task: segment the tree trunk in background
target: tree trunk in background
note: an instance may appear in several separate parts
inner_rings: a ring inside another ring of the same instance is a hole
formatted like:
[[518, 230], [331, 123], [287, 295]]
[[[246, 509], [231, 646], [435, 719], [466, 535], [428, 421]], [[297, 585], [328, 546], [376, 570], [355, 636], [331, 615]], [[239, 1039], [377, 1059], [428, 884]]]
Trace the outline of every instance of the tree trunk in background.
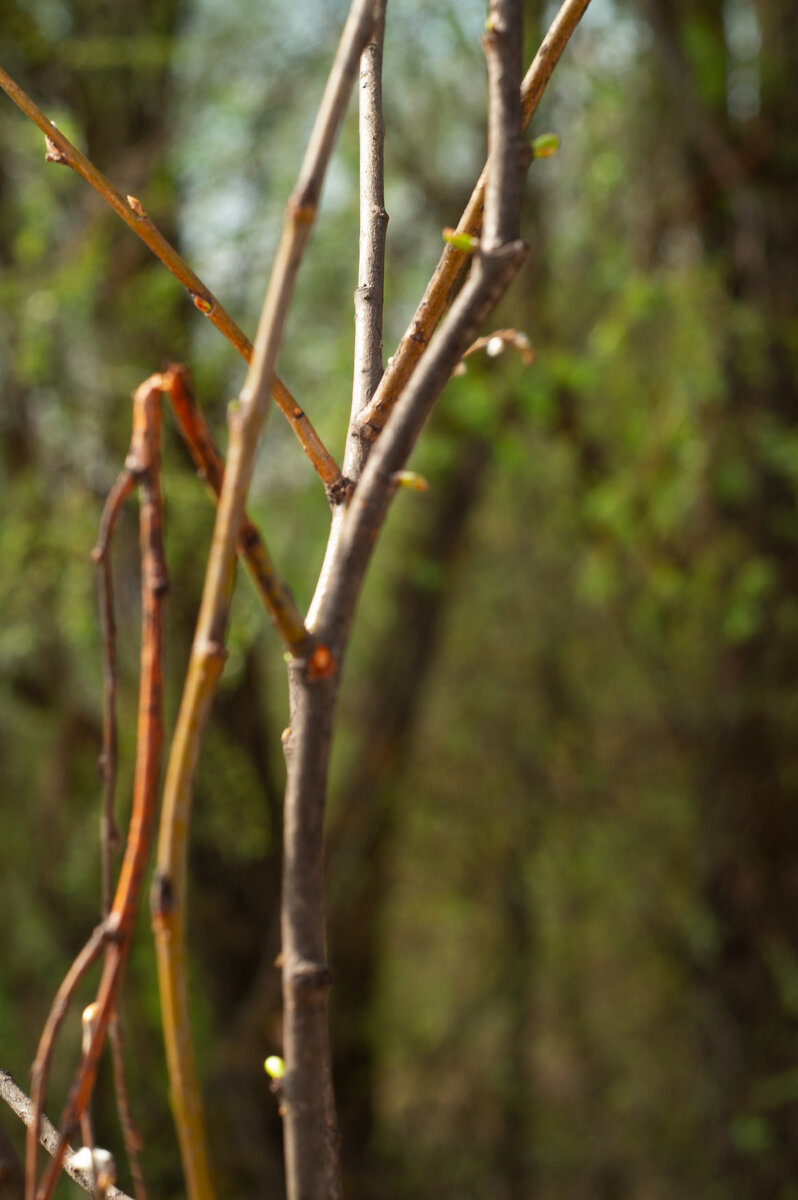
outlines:
[[734, 83], [734, 24], [750, 7], [709, 0], [697, 5], [658, 0], [650, 6], [665, 80], [672, 100], [667, 117], [678, 122], [698, 229], [708, 256], [722, 265], [731, 295], [762, 321], [757, 362], [742, 333], [728, 332], [726, 413], [728, 443], [743, 454], [747, 483], [738, 497], [720, 499], [715, 518], [721, 529], [735, 528], [747, 549], [748, 561], [760, 561], [772, 577], [759, 630], [720, 655], [715, 710], [707, 713], [700, 739], [703, 783], [705, 898], [716, 927], [716, 949], [705, 970], [707, 1042], [717, 1099], [718, 1165], [730, 1195], [746, 1200], [786, 1196], [787, 1181], [798, 1178], [798, 1021], [795, 987], [798, 970], [798, 749], [795, 730], [798, 666], [798, 627], [793, 615], [798, 597], [798, 533], [793, 482], [778, 455], [779, 442], [793, 435], [798, 408], [794, 332], [798, 315], [798, 205], [795, 200], [798, 154], [798, 95], [793, 78], [798, 60], [798, 23], [792, 0], [764, 0], [755, 6], [761, 33], [759, 113], [743, 121], [730, 117], [725, 88], [710, 88], [711, 67], [726, 63], [725, 83]]

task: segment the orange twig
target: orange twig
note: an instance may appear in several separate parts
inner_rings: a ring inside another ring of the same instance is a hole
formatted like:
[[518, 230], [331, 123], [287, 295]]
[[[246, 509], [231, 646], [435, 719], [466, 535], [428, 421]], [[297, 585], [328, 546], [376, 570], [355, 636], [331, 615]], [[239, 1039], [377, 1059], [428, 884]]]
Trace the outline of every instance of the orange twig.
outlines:
[[[213, 323], [249, 365], [252, 360], [254, 346], [229, 315], [223, 306], [158, 229], [135, 196], [124, 197], [46, 116], [20, 86], [0, 67], [0, 86], [18, 106], [45, 134], [47, 145], [46, 161], [67, 165], [93, 187], [117, 214], [149, 248], [188, 291], [196, 308]], [[271, 383], [271, 396], [288, 421], [328, 492], [341, 484], [341, 472], [319, 437], [310, 421], [281, 379], [274, 374]]]
[[[109, 945], [98, 989], [96, 1017], [62, 1115], [60, 1140], [36, 1198], [48, 1200], [56, 1184], [67, 1145], [67, 1138], [86, 1110], [95, 1084], [98, 1065], [109, 1025], [114, 1016], [121, 978], [129, 953], [145, 869], [149, 854], [157, 795], [162, 739], [162, 679], [163, 597], [167, 584], [162, 543], [162, 505], [159, 479], [160, 457], [160, 406], [161, 376], [153, 376], [138, 388], [134, 396], [133, 433], [124, 469], [106, 502], [95, 559], [103, 561], [121, 504], [137, 482], [141, 492], [140, 515], [142, 565], [142, 642], [136, 765], [129, 832], [119, 880], [110, 913], [83, 954], [93, 960], [105, 940]], [[56, 999], [51, 1016], [59, 1017], [59, 998], [79, 966], [81, 976], [88, 965], [77, 959]], [[50, 1054], [55, 1028], [45, 1046]], [[35, 1182], [35, 1164], [28, 1172]], [[38, 1104], [44, 1091], [40, 1086]]]
[[[306, 654], [310, 647], [310, 638], [291, 592], [274, 568], [267, 549], [256, 526], [246, 515], [237, 542], [238, 553], [243, 559], [263, 603], [274, 625], [289, 651], [295, 655]], [[215, 499], [219, 500], [224, 476], [224, 462], [202, 413], [196, 404], [189, 369], [181, 364], [171, 364], [162, 375], [163, 386], [169, 397], [182, 434], [198, 471]]]

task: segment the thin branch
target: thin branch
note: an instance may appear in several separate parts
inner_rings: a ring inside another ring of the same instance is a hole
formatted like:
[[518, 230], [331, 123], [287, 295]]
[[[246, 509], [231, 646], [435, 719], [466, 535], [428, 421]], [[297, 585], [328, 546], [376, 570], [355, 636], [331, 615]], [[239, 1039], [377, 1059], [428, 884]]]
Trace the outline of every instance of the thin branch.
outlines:
[[103, 784], [103, 801], [101, 813], [101, 909], [103, 917], [107, 916], [111, 907], [113, 892], [113, 854], [121, 839], [115, 817], [115, 800], [117, 765], [117, 733], [116, 710], [117, 679], [116, 662], [116, 636], [113, 594], [113, 580], [110, 556], [104, 551], [122, 506], [135, 486], [135, 477], [131, 471], [123, 471], [115, 483], [104, 510], [100, 538], [102, 549], [99, 554], [95, 550], [95, 558], [99, 560], [98, 588], [103, 664], [103, 739], [98, 764]]
[[[200, 610], [166, 776], [158, 850], [158, 865], [152, 905], [167, 1056], [174, 1109], [188, 1193], [192, 1199], [212, 1197], [213, 1191], [204, 1145], [204, 1124], [191, 1036], [185, 966], [185, 855], [195, 768], [210, 707], [225, 656], [224, 642], [232, 587], [234, 559], [253, 470], [259, 434], [265, 419], [276, 359], [296, 276], [314, 219], [322, 182], [363, 48], [374, 27], [373, 0], [354, 0], [334, 61], [298, 179], [286, 209], [284, 227], [261, 316], [252, 363], [237, 405], [230, 414], [230, 445]], [[318, 645], [307, 659], [307, 669], [330, 670], [329, 650]], [[296, 1155], [290, 1147], [288, 1173], [291, 1179]]]
[[[359, 133], [360, 139], [360, 227], [358, 285], [355, 295], [355, 330], [352, 417], [354, 422], [371, 400], [379, 384], [383, 370], [383, 325], [385, 250], [388, 219], [384, 198], [384, 145], [385, 135], [382, 98], [382, 66], [385, 25], [385, 0], [377, 5], [377, 26], [361, 57]], [[343, 471], [348, 478], [357, 478], [362, 468], [363, 444], [359, 438], [348, 437]]]
[[[347, 640], [355, 605], [375, 541], [396, 489], [396, 473], [404, 467], [427, 418], [448, 379], [527, 255], [525, 245], [516, 239], [520, 220], [521, 189], [518, 183], [523, 162], [518, 55], [521, 43], [517, 5], [491, 3], [485, 46], [489, 79], [488, 174], [492, 177], [485, 195], [485, 239], [474, 257], [471, 272], [394, 409], [389, 427], [373, 449], [344, 517], [333, 527], [325, 563], [307, 620], [308, 627], [339, 655]], [[505, 193], [512, 197], [512, 203], [505, 203]]]
[[[108, 552], [109, 540], [123, 503], [135, 486], [135, 473], [126, 468], [117, 480], [103, 514], [105, 518], [94, 557], [99, 560], [98, 582], [104, 679], [103, 716], [103, 743], [99, 763], [104, 789], [101, 823], [101, 837], [102, 917], [107, 919], [112, 905], [112, 874], [113, 852], [120, 840], [114, 809], [117, 767], [117, 727], [116, 706], [117, 684], [116, 659], [116, 633], [111, 556]], [[132, 1116], [125, 1070], [123, 1031], [119, 1017], [116, 1012], [110, 1019], [108, 1033], [111, 1049], [115, 1095], [124, 1144], [134, 1182], [135, 1200], [148, 1200], [140, 1158], [141, 1139]], [[94, 1145], [84, 1136], [84, 1145]]]
[[73, 962], [58, 990], [45, 1023], [31, 1070], [32, 1090], [31, 1103], [31, 1120], [26, 1122], [28, 1133], [26, 1151], [26, 1179], [25, 1190], [26, 1200], [34, 1200], [36, 1190], [38, 1145], [41, 1139], [42, 1113], [50, 1067], [57, 1037], [77, 988], [88, 971], [100, 955], [109, 935], [109, 924], [105, 919], [92, 933], [89, 939]]
[[[0, 1068], [0, 1097], [29, 1130], [37, 1124], [33, 1101], [18, 1086], [8, 1071]], [[93, 1171], [73, 1167], [74, 1151], [68, 1146], [64, 1153], [64, 1168], [66, 1172], [75, 1183], [90, 1195], [94, 1194]], [[50, 1154], [54, 1153], [59, 1144], [59, 1134], [55, 1127], [44, 1114], [39, 1114], [39, 1142]], [[106, 1191], [107, 1200], [133, 1200], [126, 1193], [114, 1186], [110, 1186]]]
[[61, 1119], [61, 1138], [37, 1195], [39, 1200], [48, 1200], [55, 1188], [70, 1133], [86, 1110], [92, 1094], [108, 1027], [115, 1011], [122, 974], [129, 954], [145, 868], [148, 860], [157, 795], [162, 737], [162, 689], [163, 597], [167, 584], [162, 542], [162, 503], [160, 491], [160, 376], [153, 376], [137, 389], [134, 398], [132, 439], [122, 474], [105, 507], [96, 557], [101, 558], [107, 551], [120, 500], [128, 491], [128, 475], [133, 475], [140, 488], [140, 540], [142, 560], [142, 637], [136, 766], [128, 837], [111, 912], [101, 928], [109, 944], [98, 988], [96, 1016], [90, 1040], [84, 1050]]
[[[196, 308], [215, 325], [248, 364], [252, 361], [254, 347], [217, 299], [157, 228], [135, 196], [123, 197], [89, 159], [81, 153], [7, 73], [0, 68], [0, 86], [18, 106], [45, 134], [47, 145], [46, 161], [67, 165], [88, 182], [119, 216], [161, 261], [189, 293]], [[340, 486], [341, 473], [335, 461], [326, 449], [307, 416], [282, 381], [274, 374], [271, 383], [271, 395], [293, 429], [305, 452], [328, 491]]]
[[[375, 440], [416, 367], [447, 307], [460, 274], [468, 260], [467, 252], [446, 244], [423, 297], [388, 366], [372, 401], [354, 422], [353, 434], [368, 443]], [[553, 70], [590, 0], [566, 0], [562, 5], [524, 79], [521, 88], [524, 129], [528, 125], [538, 105]], [[482, 226], [488, 168], [486, 164], [457, 226], [457, 232], [479, 237]]]
[[[257, 528], [246, 515], [238, 538], [237, 549], [244, 562], [270, 618], [290, 654], [302, 656], [308, 652], [310, 639], [291, 591], [279, 575]], [[171, 364], [163, 374], [163, 386], [168, 395], [181, 432], [197, 469], [215, 500], [219, 500], [224, 476], [224, 462], [202, 413], [195, 401], [190, 373], [183, 364]]]
[[136, 1200], [148, 1200], [141, 1159], [142, 1138], [132, 1114], [126, 1077], [124, 1053], [124, 1040], [121, 1022], [117, 1012], [112, 1016], [109, 1026], [108, 1034], [111, 1052], [116, 1105], [123, 1137], [123, 1141], [131, 1172]]

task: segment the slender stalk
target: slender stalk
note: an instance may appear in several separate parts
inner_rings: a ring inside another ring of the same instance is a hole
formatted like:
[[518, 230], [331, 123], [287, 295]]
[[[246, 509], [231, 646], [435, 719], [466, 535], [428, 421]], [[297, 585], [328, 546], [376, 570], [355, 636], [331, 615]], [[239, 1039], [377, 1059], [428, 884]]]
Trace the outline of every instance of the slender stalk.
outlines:
[[125, 1150], [133, 1180], [135, 1200], [148, 1200], [141, 1159], [142, 1140], [141, 1135], [133, 1117], [127, 1084], [124, 1053], [124, 1039], [122, 1027], [118, 1014], [114, 1014], [109, 1023], [108, 1037], [111, 1050], [115, 1097]]
[[[81, 153], [7, 73], [0, 68], [0, 86], [26, 115], [44, 132], [47, 143], [46, 161], [67, 165], [91, 185], [188, 291], [196, 308], [214, 324], [247, 363], [251, 364], [254, 347], [213, 294], [157, 228], [136, 197], [123, 197], [89, 159]], [[271, 381], [271, 396], [288, 421], [328, 492], [334, 498], [341, 485], [341, 473], [335, 461], [326, 449], [307, 416], [282, 381], [275, 374]]]
[[[383, 345], [382, 338], [386, 237], [388, 221], [384, 197], [384, 145], [385, 135], [382, 98], [382, 66], [385, 23], [385, 0], [377, 5], [377, 24], [372, 38], [364, 50], [361, 58], [359, 128], [360, 152], [360, 224], [358, 284], [355, 294], [355, 329], [352, 421], [356, 419], [373, 397], [383, 373]], [[362, 469], [363, 443], [359, 438], [348, 437], [344, 462], [344, 473], [349, 478], [355, 479]]]
[[50, 1067], [57, 1037], [77, 988], [83, 978], [99, 956], [108, 939], [108, 922], [104, 921], [95, 928], [87, 942], [73, 962], [58, 990], [40, 1038], [36, 1056], [31, 1070], [32, 1090], [31, 1096], [32, 1118], [27, 1127], [25, 1200], [34, 1200], [37, 1176], [37, 1151], [40, 1140], [43, 1115], [43, 1107]]
[[[289, 652], [301, 656], [308, 652], [310, 639], [292, 593], [275, 569], [258, 529], [245, 514], [244, 523], [238, 538], [237, 548], [271, 620]], [[198, 471], [217, 502], [221, 493], [224, 474], [224, 462], [202, 413], [195, 401], [190, 373], [183, 364], [173, 364], [163, 373], [163, 386], [169, 396], [176, 419]]]
[[[353, 432], [366, 443], [373, 442], [379, 434], [426, 348], [449, 303], [459, 276], [468, 260], [468, 253], [446, 244], [420, 303], [391, 360], [371, 402], [354, 423]], [[564, 0], [521, 85], [524, 129], [528, 125], [538, 105], [553, 70], [590, 0]], [[482, 226], [488, 168], [486, 163], [455, 231], [479, 237]], [[365, 459], [369, 450], [367, 444], [361, 456]]]
[[[295, 280], [315, 216], [322, 183], [364, 45], [374, 26], [373, 0], [354, 0], [342, 35], [297, 182], [286, 209], [283, 230], [261, 316], [252, 362], [239, 400], [229, 413], [230, 445], [201, 605], [165, 781], [153, 909], [163, 1019], [173, 1103], [189, 1197], [194, 1200], [214, 1195], [206, 1155], [200, 1094], [191, 1038], [185, 967], [185, 856], [195, 767], [214, 692], [225, 658], [224, 643], [233, 578], [233, 567], [260, 432], [265, 419], [276, 359]], [[316, 645], [301, 668], [312, 675], [328, 675], [333, 665], [326, 647]], [[289, 1061], [284, 1094], [287, 1114], [294, 1111], [292, 1066]], [[289, 1196], [323, 1195], [320, 1187], [313, 1193], [292, 1191], [292, 1173], [289, 1167]]]
[[[101, 535], [102, 549], [99, 565], [98, 583], [104, 678], [103, 713], [103, 741], [99, 763], [103, 786], [103, 803], [101, 819], [101, 874], [102, 884], [101, 911], [104, 919], [108, 917], [112, 902], [112, 872], [113, 852], [120, 840], [114, 812], [117, 766], [117, 724], [116, 707], [117, 685], [116, 656], [116, 633], [111, 556], [107, 551], [109, 531]], [[109, 1021], [109, 1039], [111, 1047], [115, 1095], [123, 1139], [134, 1182], [135, 1200], [148, 1200], [140, 1159], [141, 1139], [133, 1119], [126, 1079], [122, 1025], [117, 1013]], [[117, 494], [110, 507], [111, 521], [115, 522], [122, 503], [135, 485], [135, 474], [127, 469], [121, 475], [114, 490]], [[94, 1145], [84, 1134], [83, 1145]]]
[[61, 1137], [36, 1197], [48, 1200], [56, 1185], [70, 1132], [79, 1121], [90, 1100], [108, 1027], [115, 1011], [121, 978], [129, 954], [145, 868], [148, 860], [157, 796], [162, 738], [162, 690], [163, 597], [167, 584], [162, 543], [162, 503], [160, 491], [160, 376], [154, 376], [139, 387], [134, 397], [133, 433], [124, 471], [108, 499], [101, 526], [101, 536], [94, 556], [100, 560], [106, 552], [121, 501], [129, 492], [129, 476], [133, 476], [140, 487], [140, 538], [142, 561], [142, 639], [136, 764], [128, 838], [112, 907], [104, 926], [104, 936], [109, 943], [97, 993], [97, 1014], [89, 1042], [83, 1053], [61, 1119]]

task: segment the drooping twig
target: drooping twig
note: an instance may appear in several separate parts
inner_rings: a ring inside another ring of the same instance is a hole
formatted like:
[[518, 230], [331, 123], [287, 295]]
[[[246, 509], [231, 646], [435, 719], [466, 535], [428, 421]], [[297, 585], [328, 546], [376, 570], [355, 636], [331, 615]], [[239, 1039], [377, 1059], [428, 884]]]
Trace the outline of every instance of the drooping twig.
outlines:
[[[377, 8], [377, 23], [374, 33], [361, 58], [359, 126], [360, 144], [360, 224], [358, 284], [355, 294], [355, 332], [353, 389], [351, 415], [353, 422], [370, 402], [379, 384], [383, 370], [383, 346], [382, 339], [386, 237], [388, 221], [384, 197], [384, 145], [385, 135], [382, 98], [382, 66], [385, 23], [385, 0], [381, 0]], [[363, 443], [360, 438], [348, 437], [344, 462], [344, 472], [347, 478], [356, 479], [362, 468]]]
[[[52, 1155], [59, 1145], [59, 1132], [44, 1114], [40, 1113], [37, 1122], [33, 1100], [26, 1095], [16, 1083], [8, 1071], [0, 1069], [0, 1097], [29, 1130], [37, 1123], [39, 1127], [38, 1141]], [[66, 1172], [83, 1190], [91, 1195], [95, 1192], [92, 1172], [72, 1165], [76, 1153], [68, 1146], [64, 1152], [63, 1165]], [[126, 1193], [114, 1186], [110, 1186], [106, 1193], [107, 1200], [133, 1200]]]
[[26, 1200], [35, 1200], [37, 1174], [37, 1153], [40, 1140], [43, 1115], [43, 1107], [50, 1067], [57, 1037], [77, 988], [89, 969], [97, 959], [107, 941], [110, 932], [108, 922], [104, 921], [95, 928], [87, 942], [75, 959], [60, 986], [52, 1005], [40, 1039], [32, 1069], [31, 1120], [26, 1123], [28, 1131], [26, 1151]]
[[[107, 918], [111, 909], [113, 852], [120, 839], [114, 811], [117, 765], [117, 727], [116, 704], [117, 684], [116, 661], [116, 633], [111, 556], [108, 552], [109, 539], [122, 505], [135, 486], [135, 474], [126, 468], [117, 480], [104, 513], [105, 522], [100, 537], [98, 584], [104, 679], [103, 718], [103, 744], [99, 761], [104, 793], [101, 821], [102, 915]], [[148, 1200], [140, 1158], [141, 1139], [132, 1116], [124, 1060], [122, 1027], [118, 1013], [113, 1013], [109, 1022], [108, 1033], [111, 1049], [115, 1096], [125, 1148], [134, 1182], [135, 1200]], [[84, 1146], [93, 1144], [84, 1134]]]
[[[81, 153], [7, 73], [0, 67], [0, 86], [18, 106], [45, 134], [47, 145], [46, 161], [67, 165], [93, 187], [117, 214], [145, 243], [189, 293], [196, 308], [215, 325], [248, 364], [252, 361], [253, 345], [236, 324], [219, 301], [157, 228], [135, 196], [123, 197], [85, 155]], [[278, 376], [272, 375], [271, 395], [291, 426], [328, 492], [340, 485], [341, 473], [335, 461], [326, 449], [307, 416]]]
[[[238, 540], [238, 550], [252, 578], [261, 600], [289, 653], [301, 656], [309, 650], [310, 639], [292, 593], [275, 569], [257, 527], [246, 515]], [[171, 364], [162, 375], [163, 385], [168, 395], [182, 434], [197, 469], [214, 498], [218, 501], [224, 476], [224, 463], [203, 415], [195, 401], [189, 371], [183, 364]]]
[[[354, 433], [367, 443], [375, 440], [416, 367], [448, 305], [458, 278], [468, 259], [468, 253], [447, 243], [418, 307], [387, 368], [372, 401], [354, 422]], [[529, 124], [556, 64], [591, 0], [565, 0], [562, 5], [524, 79], [521, 88], [524, 129]], [[478, 237], [481, 229], [488, 169], [486, 164], [457, 226], [457, 232]]]
[[162, 542], [162, 504], [160, 492], [160, 376], [153, 376], [138, 388], [134, 396], [133, 433], [124, 469], [106, 504], [95, 556], [99, 561], [108, 550], [108, 544], [122, 500], [131, 492], [130, 476], [140, 488], [140, 535], [142, 562], [142, 639], [136, 762], [130, 822], [124, 857], [110, 914], [99, 928], [108, 947], [97, 993], [97, 1006], [91, 1038], [85, 1048], [62, 1114], [60, 1140], [39, 1191], [37, 1200], [48, 1200], [56, 1184], [70, 1131], [79, 1123], [92, 1095], [100, 1058], [110, 1022], [115, 1011], [121, 978], [129, 953], [145, 868], [148, 860], [157, 795], [162, 737], [162, 690], [163, 597], [167, 584]]

